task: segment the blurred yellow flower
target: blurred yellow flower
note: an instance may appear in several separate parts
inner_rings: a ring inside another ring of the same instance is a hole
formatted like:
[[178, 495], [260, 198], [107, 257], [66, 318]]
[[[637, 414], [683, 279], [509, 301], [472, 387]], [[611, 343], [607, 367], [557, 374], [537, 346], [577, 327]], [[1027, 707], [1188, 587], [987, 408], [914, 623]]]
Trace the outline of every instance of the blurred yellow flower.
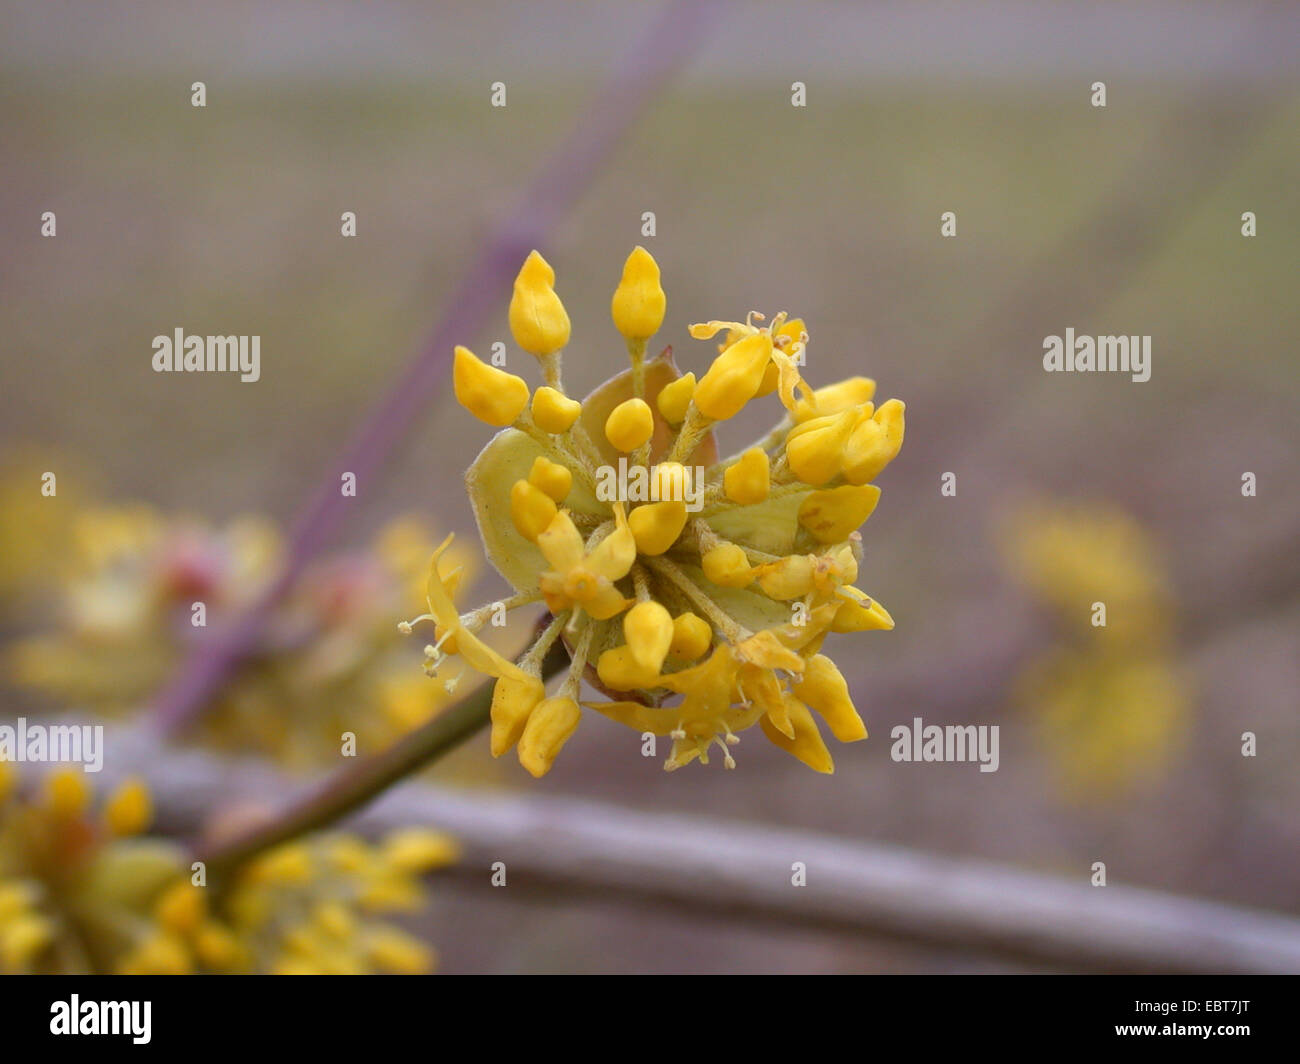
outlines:
[[1014, 685], [1014, 699], [1034, 720], [1055, 767], [1057, 781], [1066, 795], [1124, 794], [1138, 779], [1158, 774], [1177, 745], [1190, 713], [1191, 693], [1174, 656], [1172, 596], [1159, 548], [1148, 532], [1128, 514], [1108, 502], [1039, 504], [1014, 511], [1003, 528], [1003, 550], [1012, 573], [1050, 610], [1056, 622], [1057, 640], [1026, 667]]
[[274, 848], [233, 871], [225, 884], [194, 885], [188, 856], [171, 841], [142, 837], [151, 801], [142, 782], [129, 781], [108, 797], [100, 813], [93, 812], [90, 793], [80, 769], [54, 771], [30, 798], [18, 794], [13, 765], [0, 761], [0, 973], [120, 974], [261, 973], [419, 973], [433, 970], [437, 958], [432, 948], [382, 917], [419, 910], [425, 901], [419, 877], [458, 858], [456, 843], [442, 833], [418, 828], [401, 829], [375, 845], [344, 834], [312, 836]]
[[[166, 517], [147, 507], [85, 508], [72, 516], [68, 550], [61, 562], [51, 600], [55, 610], [52, 628], [16, 641], [4, 658], [13, 681], [62, 704], [73, 704], [104, 715], [122, 715], [143, 710], [187, 653], [210, 637], [209, 633], [254, 601], [275, 573], [281, 544], [272, 526], [249, 518], [215, 527], [192, 520]], [[220, 748], [269, 754], [295, 767], [337, 761], [351, 733], [357, 754], [374, 752], [434, 716], [452, 700], [446, 686], [411, 673], [412, 648], [392, 630], [391, 617], [423, 601], [427, 560], [435, 542], [425, 523], [407, 516], [384, 527], [368, 549], [328, 557], [311, 566], [269, 618], [266, 640], [202, 717], [196, 736]], [[456, 550], [446, 555], [468, 581], [482, 564], [470, 552]]]

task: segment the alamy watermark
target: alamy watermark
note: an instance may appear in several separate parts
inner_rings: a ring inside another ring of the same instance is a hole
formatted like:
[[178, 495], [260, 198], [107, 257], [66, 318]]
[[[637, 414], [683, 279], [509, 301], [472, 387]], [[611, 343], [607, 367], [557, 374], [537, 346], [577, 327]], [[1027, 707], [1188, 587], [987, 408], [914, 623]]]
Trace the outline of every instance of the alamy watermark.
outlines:
[[595, 493], [598, 501], [639, 503], [670, 501], [683, 502], [688, 512], [699, 512], [703, 507], [705, 470], [701, 467], [677, 467], [671, 471], [660, 465], [651, 469], [639, 464], [630, 464], [625, 457], [620, 457], [617, 466], [603, 465], [596, 469]]
[[1043, 339], [1043, 369], [1048, 372], [1129, 372], [1133, 382], [1147, 382], [1151, 375], [1151, 336], [1094, 336], [1084, 335], [1076, 336], [1073, 328], [1066, 328], [1064, 336], [1050, 335]]
[[151, 1001], [113, 1001], [81, 1000], [79, 995], [74, 993], [68, 1000], [55, 1000], [50, 1007], [51, 1017], [49, 1027], [51, 1035], [103, 1035], [130, 1036], [134, 1044], [148, 1044], [151, 1039]]
[[186, 336], [182, 327], [176, 327], [172, 336], [158, 335], [152, 340], [152, 368], [157, 372], [238, 372], [242, 382], [256, 382], [260, 377], [260, 335], [192, 335]]
[[56, 725], [28, 724], [26, 717], [18, 717], [15, 723], [0, 725], [0, 761], [43, 763], [80, 763], [86, 773], [96, 773], [102, 770], [104, 751], [104, 727], [100, 725]]
[[893, 727], [890, 734], [894, 741], [890, 757], [896, 762], [979, 762], [979, 772], [997, 772], [999, 761], [999, 725], [925, 725], [921, 717], [915, 717], [910, 726], [901, 724]]

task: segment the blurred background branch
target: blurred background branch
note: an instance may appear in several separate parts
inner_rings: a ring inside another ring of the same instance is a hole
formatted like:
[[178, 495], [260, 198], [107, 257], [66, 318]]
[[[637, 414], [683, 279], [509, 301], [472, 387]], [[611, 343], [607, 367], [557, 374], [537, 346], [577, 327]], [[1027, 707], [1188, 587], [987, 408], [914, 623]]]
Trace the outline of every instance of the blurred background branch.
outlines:
[[[510, 885], [666, 902], [683, 912], [697, 909], [732, 920], [832, 929], [836, 934], [898, 938], [1047, 963], [1065, 969], [1147, 972], [1288, 972], [1300, 969], [1300, 919], [1121, 885], [1089, 886], [1090, 869], [1082, 866], [1073, 879], [1018, 870], [995, 862], [940, 857], [916, 850], [711, 817], [634, 811], [611, 804], [550, 796], [477, 793], [421, 783], [406, 783], [389, 790], [345, 824], [375, 836], [401, 824], [432, 823], [456, 835], [466, 852], [459, 871], [477, 890], [491, 891], [492, 862], [503, 861]], [[206, 822], [212, 810], [256, 795], [266, 803], [283, 804], [299, 785], [263, 761], [222, 759], [197, 750], [169, 750], [164, 758], [157, 736], [145, 728], [127, 727], [112, 732], [113, 757], [105, 762], [102, 784], [107, 787], [132, 774], [145, 777], [157, 796], [162, 828], [178, 833], [193, 832]], [[795, 861], [806, 869], [806, 886], [791, 885]]]
[[558, 144], [519, 202], [469, 265], [458, 285], [444, 299], [444, 309], [426, 346], [367, 415], [354, 437], [327, 469], [291, 527], [283, 569], [256, 602], [188, 660], [158, 698], [154, 712], [159, 725], [168, 733], [182, 729], [204, 708], [241, 660], [254, 651], [268, 616], [341, 522], [349, 503], [340, 490], [341, 475], [352, 472], [357, 484], [369, 486], [397, 445], [449, 381], [453, 337], [473, 337], [498, 308], [501, 293], [530, 249], [544, 245], [547, 237], [600, 172], [622, 136], [667, 81], [705, 37], [722, 0], [677, 0], [667, 6], [643, 38], [615, 63], [610, 81], [567, 138]]

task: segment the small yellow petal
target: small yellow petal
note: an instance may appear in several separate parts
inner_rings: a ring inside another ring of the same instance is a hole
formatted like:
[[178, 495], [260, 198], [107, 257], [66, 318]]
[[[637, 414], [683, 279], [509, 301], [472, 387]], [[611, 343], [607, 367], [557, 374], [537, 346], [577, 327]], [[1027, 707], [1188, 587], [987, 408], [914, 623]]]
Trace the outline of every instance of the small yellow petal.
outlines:
[[777, 363], [774, 361], [769, 364], [764, 372], [761, 382], [753, 398], [762, 398], [776, 391], [780, 381], [780, 369]]
[[561, 749], [580, 723], [581, 710], [576, 701], [569, 697], [557, 696], [543, 700], [530, 715], [519, 742], [518, 753], [520, 764], [538, 779], [548, 772]]
[[815, 390], [810, 403], [800, 411], [807, 416], [797, 416], [797, 420], [802, 421], [814, 416], [825, 416], [840, 413], [847, 409], [860, 407], [874, 399], [876, 388], [876, 382], [870, 378], [855, 376]]
[[846, 444], [843, 462], [843, 473], [848, 483], [858, 485], [873, 480], [900, 451], [904, 435], [904, 404], [895, 398], [883, 403], [871, 419], [862, 419], [855, 427]]
[[610, 581], [622, 579], [630, 570], [637, 554], [637, 546], [622, 504], [614, 503], [616, 530], [597, 545], [586, 558], [584, 564], [589, 571]]
[[765, 594], [778, 601], [789, 601], [802, 598], [812, 592], [814, 576], [814, 559], [806, 555], [795, 555], [756, 567], [755, 573]]
[[765, 333], [755, 333], [733, 344], [717, 357], [695, 388], [693, 400], [700, 412], [714, 420], [724, 420], [737, 414], [755, 394], [761, 385], [772, 354], [771, 337]]
[[837, 740], [845, 743], [867, 738], [867, 730], [853, 703], [845, 680], [831, 659], [824, 655], [818, 654], [806, 660], [802, 678], [791, 685], [793, 694], [822, 716]]
[[842, 633], [875, 630], [892, 630], [896, 624], [882, 605], [868, 597], [857, 588], [845, 587], [840, 590], [840, 596], [845, 599], [836, 611], [831, 626], [831, 632]]
[[574, 524], [567, 511], [561, 510], [546, 529], [537, 538], [537, 544], [543, 555], [555, 571], [563, 573], [580, 563], [584, 555], [584, 543], [581, 535]]
[[867, 519], [875, 509], [880, 497], [880, 489], [873, 485], [843, 485], [832, 489], [812, 492], [801, 503], [798, 513], [798, 522], [821, 543], [837, 543], [843, 541]]
[[525, 673], [522, 677], [504, 677], [497, 680], [494, 687], [490, 713], [491, 719], [490, 749], [493, 757], [498, 757], [516, 744], [522, 734], [530, 714], [545, 697], [545, 688], [540, 678]]
[[601, 654], [597, 662], [597, 674], [602, 684], [615, 691], [630, 691], [649, 688], [655, 686], [659, 673], [658, 667], [650, 668], [644, 665], [635, 657], [631, 646], [625, 644], [608, 649]]
[[787, 436], [785, 449], [788, 465], [801, 482], [815, 486], [823, 484], [835, 477], [841, 470], [846, 446], [858, 416], [856, 410], [848, 410], [838, 414], [815, 418], [796, 426]]
[[760, 725], [770, 741], [819, 773], [830, 774], [834, 771], [833, 760], [807, 707], [797, 699], [790, 697], [785, 700], [794, 733], [793, 739], [782, 733], [766, 716], [760, 719]]

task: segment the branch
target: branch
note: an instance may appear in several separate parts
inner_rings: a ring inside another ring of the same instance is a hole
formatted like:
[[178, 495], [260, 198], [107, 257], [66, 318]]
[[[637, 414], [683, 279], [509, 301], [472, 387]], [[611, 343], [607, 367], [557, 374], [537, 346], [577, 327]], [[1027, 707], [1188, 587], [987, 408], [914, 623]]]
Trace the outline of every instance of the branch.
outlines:
[[[473, 885], [488, 891], [490, 863], [502, 860], [521, 901], [539, 897], [544, 884], [636, 900], [648, 897], [733, 918], [760, 918], [794, 927], [830, 927], [840, 934], [885, 936], [1035, 960], [1069, 970], [1164, 972], [1300, 972], [1300, 919], [1122, 885], [1091, 888], [1083, 868], [1070, 880], [983, 861], [942, 857], [899, 847], [729, 820], [640, 812], [598, 802], [530, 794], [525, 797], [468, 793], [411, 781], [390, 790], [347, 822], [351, 828], [372, 834], [412, 823], [433, 824], [458, 836], [466, 852], [462, 872]], [[295, 784], [266, 763], [249, 760], [227, 761], [198, 750], [169, 748], [163, 758], [157, 735], [136, 726], [110, 732], [113, 756], [104, 763], [104, 787], [132, 773], [144, 776], [155, 790], [162, 829], [193, 832], [226, 802], [246, 802], [252, 795], [284, 801]], [[807, 886], [793, 887], [791, 865], [798, 860], [807, 868]]]
[[[489, 720], [493, 683], [483, 683], [465, 698], [400, 739], [388, 748], [339, 771], [309, 794], [289, 804], [280, 815], [257, 824], [241, 834], [199, 854], [214, 878], [252, 857], [290, 839], [330, 825], [362, 807], [391, 786], [431, 764], [485, 726]], [[570, 664], [562, 643], [557, 640], [542, 662], [542, 680], [548, 679]]]

